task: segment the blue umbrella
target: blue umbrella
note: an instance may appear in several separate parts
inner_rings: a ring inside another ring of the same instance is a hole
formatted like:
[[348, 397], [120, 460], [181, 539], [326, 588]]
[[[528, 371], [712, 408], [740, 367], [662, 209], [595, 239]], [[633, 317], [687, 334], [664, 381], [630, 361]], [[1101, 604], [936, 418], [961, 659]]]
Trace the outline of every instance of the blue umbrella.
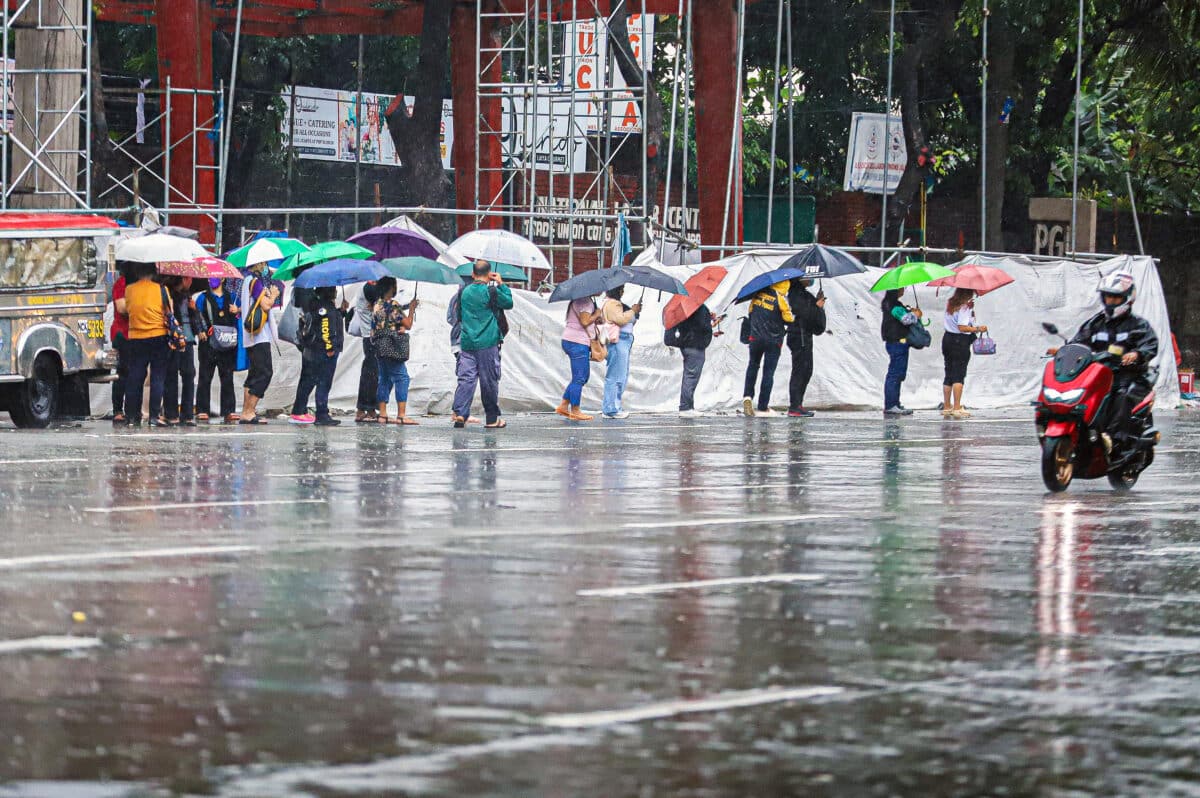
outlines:
[[389, 269], [379, 262], [361, 260], [339, 259], [320, 264], [307, 269], [296, 278], [294, 286], [301, 289], [311, 289], [323, 287], [331, 287], [378, 280], [391, 275]]
[[570, 301], [586, 297], [593, 297], [629, 282], [633, 274], [625, 269], [613, 269], [609, 268], [588, 271], [569, 279], [558, 285], [549, 298], [549, 302]]
[[749, 299], [759, 292], [777, 283], [786, 280], [807, 278], [805, 268], [781, 267], [755, 277], [741, 288], [738, 293], [734, 303], [741, 302]]

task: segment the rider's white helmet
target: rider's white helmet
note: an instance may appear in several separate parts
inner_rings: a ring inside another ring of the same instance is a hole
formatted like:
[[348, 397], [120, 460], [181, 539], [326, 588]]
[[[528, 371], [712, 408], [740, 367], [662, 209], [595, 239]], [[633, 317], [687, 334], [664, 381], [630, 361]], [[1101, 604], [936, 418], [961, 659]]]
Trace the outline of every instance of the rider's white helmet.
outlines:
[[[1117, 271], [1102, 278], [1098, 287], [1100, 297], [1105, 315], [1110, 319], [1119, 318], [1130, 313], [1136, 297], [1136, 287], [1133, 275], [1128, 272]], [[1110, 304], [1105, 300], [1109, 296], [1121, 297], [1122, 301], [1118, 304]]]

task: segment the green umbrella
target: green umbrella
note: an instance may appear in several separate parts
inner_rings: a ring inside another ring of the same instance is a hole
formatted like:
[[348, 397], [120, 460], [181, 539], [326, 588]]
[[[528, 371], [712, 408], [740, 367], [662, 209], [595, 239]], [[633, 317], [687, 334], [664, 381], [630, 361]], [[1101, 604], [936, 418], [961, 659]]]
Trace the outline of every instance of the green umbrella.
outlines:
[[[505, 280], [517, 282], [527, 282], [529, 278], [528, 274], [522, 269], [516, 266], [504, 263], [491, 262], [493, 269]], [[461, 277], [471, 277], [473, 274], [473, 263], [468, 263], [462, 265], [457, 268], [457, 274]]]
[[452, 269], [434, 260], [418, 256], [385, 259], [382, 263], [396, 279], [417, 282], [448, 285], [459, 285], [461, 281]]
[[938, 264], [927, 262], [911, 262], [887, 270], [870, 289], [873, 292], [892, 290], [925, 283], [947, 277], [953, 277], [955, 273], [951, 269]]
[[279, 280], [292, 280], [304, 269], [317, 264], [340, 259], [354, 259], [359, 260], [372, 258], [374, 252], [358, 245], [342, 241], [332, 241], [315, 244], [309, 249], [287, 257], [281, 266], [272, 276]]
[[227, 254], [225, 260], [241, 270], [253, 265], [283, 259], [295, 254], [308, 251], [309, 247], [299, 240], [290, 238], [278, 237], [258, 239]]

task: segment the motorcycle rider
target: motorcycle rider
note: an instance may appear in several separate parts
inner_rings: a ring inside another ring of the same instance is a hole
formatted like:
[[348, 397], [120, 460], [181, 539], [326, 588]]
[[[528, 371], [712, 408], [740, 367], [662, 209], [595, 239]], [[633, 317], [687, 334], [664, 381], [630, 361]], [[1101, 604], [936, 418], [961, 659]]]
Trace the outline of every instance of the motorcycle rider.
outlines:
[[[1106, 431], [1102, 435], [1106, 449], [1111, 451], [1113, 438], [1118, 436], [1132, 409], [1148, 395], [1153, 387], [1148, 375], [1150, 364], [1158, 354], [1158, 339], [1150, 324], [1132, 312], [1137, 293], [1134, 278], [1129, 272], [1117, 271], [1102, 278], [1098, 290], [1103, 307], [1102, 311], [1085, 322], [1070, 343], [1086, 344], [1095, 352], [1108, 351], [1121, 358], [1120, 363], [1114, 370], [1113, 401], [1102, 425]], [[1056, 354], [1058, 350], [1054, 348], [1049, 354]]]

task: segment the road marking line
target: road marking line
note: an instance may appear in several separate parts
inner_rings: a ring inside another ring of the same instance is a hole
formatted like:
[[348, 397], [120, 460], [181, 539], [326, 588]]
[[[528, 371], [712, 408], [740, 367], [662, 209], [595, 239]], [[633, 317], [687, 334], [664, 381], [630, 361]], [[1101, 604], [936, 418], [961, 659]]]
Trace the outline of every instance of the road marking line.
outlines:
[[0, 641], [0, 655], [30, 651], [41, 652], [54, 652], [78, 650], [98, 647], [102, 644], [100, 639], [95, 637], [46, 636], [30, 638]]
[[685, 582], [663, 583], [634, 586], [579, 590], [576, 595], [580, 597], [618, 597], [648, 595], [686, 590], [702, 590], [707, 588], [772, 583], [815, 582], [824, 580], [824, 575], [818, 574], [788, 573], [778, 573], [747, 577], [720, 578]]
[[61, 463], [88, 462], [88, 458], [48, 458], [44, 459], [23, 459], [25, 460], [14, 459], [0, 460], [0, 465], [44, 464]]
[[244, 545], [228, 545], [224, 546], [188, 547], [122, 551], [107, 551], [87, 553], [54, 555], [41, 555], [0, 559], [0, 569], [17, 569], [28, 566], [68, 564], [126, 560], [131, 559], [164, 559], [168, 558], [252, 552], [258, 551], [261, 547]]
[[680, 715], [710, 712], [775, 703], [826, 697], [845, 693], [844, 688], [828, 686], [788, 689], [775, 688], [718, 694], [706, 699], [657, 702], [623, 710], [602, 711], [548, 715], [539, 720], [543, 726], [564, 729], [592, 728], [672, 717]]
[[423, 474], [444, 472], [449, 466], [438, 468], [417, 468], [386, 470], [333, 471], [325, 472], [267, 473], [268, 477], [290, 478], [313, 477], [328, 477], [374, 475]]
[[153, 510], [199, 509], [210, 508], [246, 506], [260, 506], [306, 504], [324, 504], [328, 501], [324, 499], [293, 499], [289, 500], [256, 500], [213, 502], [172, 503], [158, 504], [84, 508], [84, 512], [91, 513], [112, 514]]
[[653, 522], [631, 522], [622, 524], [622, 529], [651, 529], [681, 527], [722, 525], [731, 524], [754, 524], [777, 523], [806, 520], [837, 519], [845, 516], [838, 514], [801, 514], [797, 515], [763, 516], [755, 518], [742, 516], [713, 518], [683, 519], [675, 521]]

